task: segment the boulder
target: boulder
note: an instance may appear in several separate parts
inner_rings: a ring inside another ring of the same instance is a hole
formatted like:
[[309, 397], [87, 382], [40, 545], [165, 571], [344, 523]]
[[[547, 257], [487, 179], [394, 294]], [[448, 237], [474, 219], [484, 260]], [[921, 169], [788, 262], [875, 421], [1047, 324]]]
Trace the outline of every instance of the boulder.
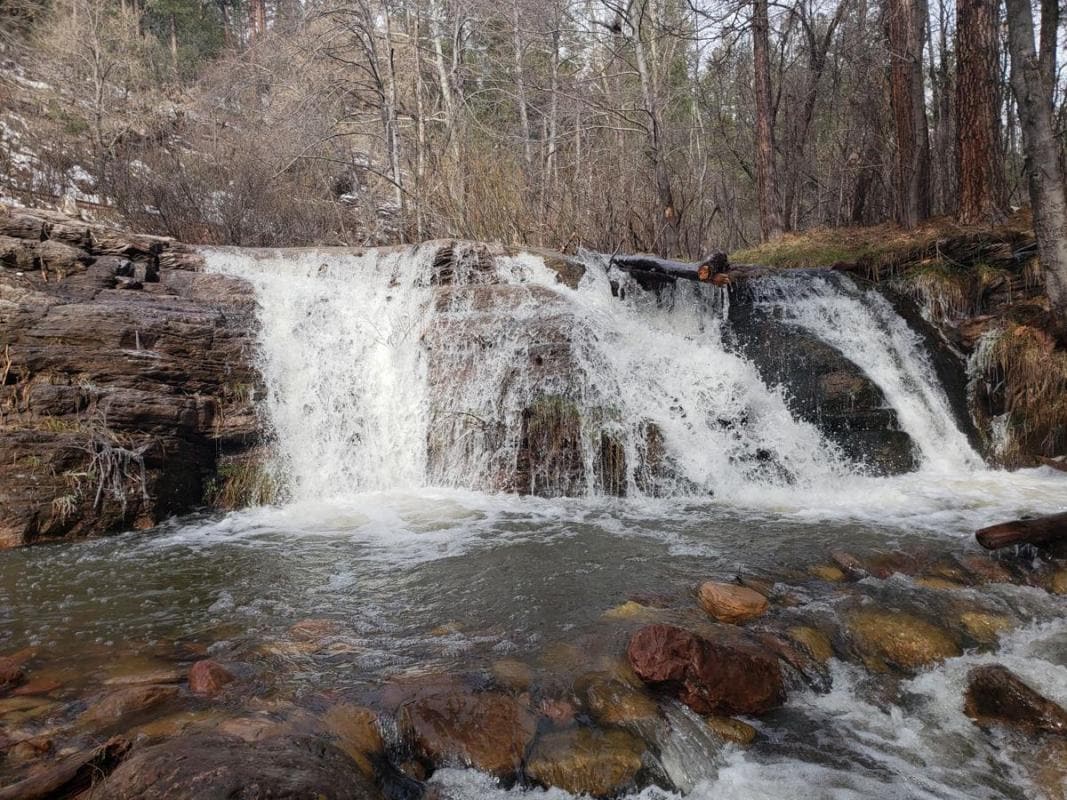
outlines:
[[374, 775], [374, 765], [384, 754], [385, 747], [377, 715], [374, 711], [368, 708], [352, 705], [342, 704], [330, 708], [323, 720], [327, 729], [336, 739], [337, 746], [352, 758], [364, 774], [369, 777]]
[[769, 604], [765, 596], [751, 588], [734, 584], [712, 581], [706, 581], [699, 587], [698, 596], [702, 608], [711, 616], [721, 622], [735, 624], [744, 622], [760, 616], [768, 610]]
[[575, 795], [588, 795], [594, 797], [614, 796], [631, 785], [642, 766], [642, 757], [646, 748], [642, 741], [628, 732], [619, 729], [603, 730], [580, 728], [546, 734], [538, 738], [531, 752], [526, 768], [526, 774], [534, 781], [545, 786], [556, 787]]
[[969, 672], [964, 709], [966, 714], [980, 726], [1002, 725], [1032, 733], [1037, 732], [1067, 735], [1067, 711], [1062, 706], [1038, 693], [1007, 668], [998, 664], [975, 667]]
[[832, 645], [828, 636], [818, 629], [808, 626], [795, 626], [789, 628], [787, 632], [789, 638], [801, 645], [815, 660], [824, 665], [830, 661], [834, 655]]
[[877, 609], [863, 609], [850, 615], [847, 620], [848, 630], [857, 649], [870, 665], [883, 664], [910, 672], [962, 654], [959, 645], [949, 632], [940, 626], [909, 614]]
[[226, 685], [236, 679], [233, 674], [220, 664], [212, 660], [206, 659], [194, 663], [189, 671], [188, 677], [189, 689], [195, 694], [212, 697], [220, 693]]
[[981, 644], [990, 645], [996, 644], [1001, 634], [1014, 626], [1013, 621], [1008, 616], [980, 611], [965, 611], [960, 614], [960, 624], [969, 636]]
[[382, 795], [346, 754], [328, 742], [314, 737], [276, 737], [251, 744], [234, 738], [212, 734], [195, 734], [174, 739], [135, 751], [104, 781], [92, 791], [93, 800], [253, 800], [314, 798], [318, 800], [377, 800]]
[[748, 640], [738, 637], [726, 637], [710, 640], [676, 626], [657, 624], [639, 629], [630, 640], [627, 652], [631, 665], [638, 676], [649, 685], [676, 697], [699, 713], [760, 714], [781, 705], [785, 699], [785, 687], [778, 660]]
[[3, 694], [17, 687], [23, 680], [25, 676], [22, 666], [17, 659], [10, 657], [0, 657], [0, 694]]
[[458, 690], [430, 694], [406, 703], [398, 712], [398, 725], [402, 738], [413, 746], [418, 755], [436, 765], [448, 764], [470, 766], [501, 778], [513, 777], [519, 770], [526, 750], [535, 733], [536, 719], [526, 706], [510, 695], [496, 692], [477, 693]]

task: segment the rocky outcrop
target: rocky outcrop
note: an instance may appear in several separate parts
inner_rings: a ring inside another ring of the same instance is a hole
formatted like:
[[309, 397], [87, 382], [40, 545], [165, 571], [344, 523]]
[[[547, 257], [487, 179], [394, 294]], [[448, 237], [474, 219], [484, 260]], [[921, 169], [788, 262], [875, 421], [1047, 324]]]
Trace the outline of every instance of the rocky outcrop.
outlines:
[[48, 212], [0, 207], [0, 546], [9, 547], [54, 538], [149, 526], [222, 496], [227, 481], [251, 468], [245, 460], [261, 437], [253, 404], [260, 391], [250, 359], [254, 299], [251, 288], [239, 280], [195, 271], [200, 261], [190, 249], [165, 238], [140, 236]]

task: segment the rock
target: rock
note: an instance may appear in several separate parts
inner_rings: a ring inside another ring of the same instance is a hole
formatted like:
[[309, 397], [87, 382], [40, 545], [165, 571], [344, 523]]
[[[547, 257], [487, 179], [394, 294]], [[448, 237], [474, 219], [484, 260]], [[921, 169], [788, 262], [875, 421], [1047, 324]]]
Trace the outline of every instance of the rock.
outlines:
[[328, 731], [336, 737], [338, 747], [352, 758], [366, 777], [373, 777], [375, 770], [374, 765], [377, 760], [383, 757], [385, 748], [377, 715], [373, 710], [364, 707], [342, 704], [330, 708], [323, 720]]
[[629, 600], [602, 613], [602, 618], [606, 620], [619, 621], [648, 621], [656, 617], [657, 609], [647, 607], [633, 600]]
[[526, 749], [533, 737], [536, 725], [535, 717], [515, 698], [507, 694], [492, 692], [476, 693], [460, 691], [434, 693], [403, 705], [398, 714], [398, 725], [403, 739], [411, 743], [419, 755], [436, 765], [451, 764], [470, 766], [504, 779], [515, 775], [520, 768]]
[[308, 618], [300, 621], [289, 627], [289, 634], [291, 638], [301, 641], [317, 641], [338, 634], [340, 627], [339, 623], [333, 620]]
[[714, 581], [706, 581], [699, 587], [698, 596], [701, 605], [708, 614], [719, 621], [734, 624], [741, 623], [759, 617], [769, 609], [767, 598], [758, 592], [748, 587]]
[[248, 742], [256, 742], [281, 735], [290, 732], [286, 724], [266, 717], [251, 717], [237, 717], [225, 720], [219, 723], [216, 728], [218, 733]]
[[519, 692], [527, 690], [532, 682], [532, 674], [529, 665], [515, 659], [501, 659], [492, 664], [491, 671], [495, 682], [503, 688]]
[[635, 673], [649, 685], [672, 694], [699, 713], [759, 714], [781, 705], [785, 699], [784, 682], [777, 658], [769, 655], [749, 641], [737, 638], [712, 641], [675, 626], [658, 624], [644, 627], [635, 633], [629, 643], [627, 654]]
[[49, 754], [53, 749], [53, 741], [46, 737], [41, 736], [22, 739], [8, 749], [6, 758], [8, 763], [26, 763], [37, 759]]
[[967, 611], [960, 614], [960, 623], [968, 634], [974, 639], [982, 644], [995, 645], [999, 639], [1000, 634], [1014, 627], [1013, 621], [1007, 616], [978, 611]]
[[25, 675], [21, 665], [17, 660], [11, 657], [0, 657], [0, 694], [5, 693], [17, 687], [23, 680]]
[[1003, 665], [994, 664], [973, 668], [969, 674], [964, 709], [966, 714], [980, 726], [1002, 725], [1026, 731], [1067, 735], [1067, 710], [1034, 690]]
[[235, 676], [227, 669], [215, 661], [206, 659], [194, 663], [190, 669], [188, 675], [189, 690], [195, 694], [212, 697], [220, 693], [226, 685], [235, 680]]
[[915, 579], [915, 584], [921, 587], [938, 591], [952, 591], [967, 588], [964, 584], [939, 576], [925, 576]]
[[1008, 568], [990, 556], [977, 554], [960, 557], [960, 563], [974, 578], [983, 583], [1014, 583], [1014, 577]]
[[[253, 363], [254, 293], [252, 286], [235, 278], [158, 266], [160, 252], [184, 249], [169, 240], [138, 237], [33, 208], [19, 212], [20, 221], [4, 229], [20, 236], [0, 236], [0, 262], [12, 269], [0, 269], [0, 376], [0, 407], [5, 421], [0, 426], [0, 548], [29, 544], [36, 541], [147, 527], [174, 515], [202, 506], [222, 460], [253, 451], [262, 429], [253, 404], [260, 379]], [[93, 454], [102, 447], [121, 445], [140, 454], [127, 479], [118, 481], [116, 492], [98, 495], [95, 482], [72, 484], [68, 476], [88, 472]], [[125, 253], [144, 291], [116, 291], [123, 260], [108, 257], [105, 248]]]
[[961, 654], [960, 647], [948, 631], [932, 623], [909, 614], [875, 609], [863, 609], [850, 615], [847, 620], [848, 629], [857, 648], [865, 658], [885, 663], [905, 671], [913, 671]]
[[755, 728], [741, 721], [728, 717], [710, 716], [706, 718], [707, 725], [717, 736], [726, 741], [742, 745], [752, 744], [758, 734]]
[[604, 725], [621, 725], [659, 718], [659, 709], [655, 701], [642, 691], [626, 683], [602, 675], [579, 683], [586, 683], [585, 691], [586, 705], [595, 720]]
[[35, 772], [20, 782], [0, 788], [0, 800], [55, 800], [78, 797], [118, 765], [130, 749], [130, 741], [116, 736], [93, 750], [75, 754]]
[[106, 696], [88, 708], [79, 716], [79, 721], [82, 725], [97, 729], [109, 729], [127, 721], [131, 718], [152, 710], [177, 697], [179, 692], [178, 687], [167, 685], [144, 685], [120, 689]]
[[552, 698], [546, 698], [541, 701], [539, 709], [542, 715], [549, 720], [557, 727], [564, 727], [569, 725], [574, 721], [577, 710], [573, 703], [565, 700]]
[[1061, 595], [1067, 594], [1067, 568], [1061, 568], [1053, 573], [1049, 583], [1049, 591], [1054, 594]]
[[104, 781], [93, 790], [93, 800], [203, 800], [239, 798], [248, 800], [274, 798], [314, 798], [318, 800], [376, 800], [382, 795], [345, 753], [324, 740], [312, 737], [276, 737], [251, 744], [218, 734], [195, 734], [181, 737], [135, 751]]
[[843, 570], [836, 565], [830, 564], [825, 564], [821, 565], [815, 565], [808, 568], [810, 574], [819, 579], [829, 582], [841, 582], [845, 580], [847, 576]]
[[587, 728], [548, 733], [538, 738], [527, 763], [526, 772], [531, 779], [545, 786], [556, 787], [572, 794], [599, 797], [613, 796], [632, 784], [641, 767], [645, 745], [633, 735], [618, 729], [603, 731]]
[[1038, 796], [1047, 800], [1067, 800], [1067, 739], [1051, 738], [1033, 755], [1029, 770], [1031, 779], [1038, 788]]
[[795, 626], [789, 628], [787, 632], [788, 636], [805, 648], [812, 658], [825, 666], [833, 657], [834, 653], [829, 637], [818, 629], [808, 626]]

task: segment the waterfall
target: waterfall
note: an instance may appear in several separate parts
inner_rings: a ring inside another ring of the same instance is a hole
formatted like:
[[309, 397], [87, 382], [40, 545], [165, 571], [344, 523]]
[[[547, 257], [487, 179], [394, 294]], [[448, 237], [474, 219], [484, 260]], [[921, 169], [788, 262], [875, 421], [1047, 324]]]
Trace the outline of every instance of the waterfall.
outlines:
[[[582, 254], [586, 271], [576, 289], [565, 285], [541, 257], [527, 253], [489, 255], [485, 246], [429, 244], [361, 253], [341, 250], [275, 251], [207, 250], [208, 269], [248, 279], [257, 290], [261, 371], [266, 385], [265, 411], [278, 454], [278, 467], [293, 500], [313, 500], [366, 491], [434, 486], [550, 494], [709, 495], [728, 499], [755, 486], [813, 488], [858, 470], [817, 427], [791, 413], [785, 389], [765, 383], [755, 365], [728, 342], [725, 289], [683, 282], [660, 293], [644, 291], [596, 254]], [[876, 383], [923, 455], [923, 466], [952, 467], [981, 463], [949, 414], [947, 401], [917, 338], [881, 297], [841, 281], [770, 278], [757, 289], [756, 303], [839, 349]]]

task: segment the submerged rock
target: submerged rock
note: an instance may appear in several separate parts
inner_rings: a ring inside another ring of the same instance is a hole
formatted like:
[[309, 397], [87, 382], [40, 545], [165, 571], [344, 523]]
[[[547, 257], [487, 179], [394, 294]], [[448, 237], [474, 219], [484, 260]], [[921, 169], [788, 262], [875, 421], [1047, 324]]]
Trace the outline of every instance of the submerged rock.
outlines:
[[948, 631], [932, 623], [910, 614], [874, 609], [863, 609], [850, 615], [848, 619], [848, 630], [856, 647], [871, 667], [884, 664], [906, 671], [913, 671], [961, 654], [959, 645]]
[[127, 722], [132, 718], [152, 710], [177, 697], [179, 693], [178, 687], [168, 685], [145, 685], [124, 688], [113, 692], [89, 707], [79, 718], [79, 722], [88, 727], [103, 729], [114, 727]]
[[226, 685], [235, 680], [235, 676], [228, 670], [220, 664], [212, 660], [205, 659], [194, 663], [189, 671], [188, 680], [190, 691], [196, 694], [211, 697], [220, 693]]
[[2, 657], [0, 660], [0, 694], [3, 694], [17, 687], [23, 680], [25, 676], [21, 664], [15, 658], [9, 657]]
[[764, 614], [770, 606], [766, 597], [753, 589], [744, 586], [714, 581], [706, 581], [699, 587], [698, 596], [702, 608], [711, 616], [721, 622], [736, 624], [751, 620]]
[[628, 656], [635, 673], [649, 685], [673, 695], [699, 713], [760, 714], [781, 705], [785, 699], [784, 681], [777, 658], [768, 654], [750, 641], [737, 637], [713, 641], [676, 626], [658, 624], [644, 627], [635, 633], [629, 642]]
[[975, 667], [968, 675], [968, 686], [965, 697], [964, 712], [980, 726], [1002, 725], [1027, 731], [1067, 735], [1067, 711], [1063, 707], [1034, 690], [1007, 668], [998, 664]]
[[587, 708], [595, 720], [604, 725], [622, 725], [659, 718], [659, 707], [654, 700], [642, 691], [625, 682], [604, 675], [590, 679], [585, 690]]
[[587, 727], [545, 734], [536, 741], [527, 764], [526, 773], [531, 779], [545, 786], [556, 787], [575, 795], [583, 794], [598, 797], [613, 796], [632, 784], [643, 763], [642, 757], [646, 749], [643, 741], [621, 729], [598, 730]]
[[419, 755], [435, 765], [448, 764], [470, 766], [501, 778], [511, 777], [519, 771], [526, 750], [535, 732], [536, 720], [527, 708], [511, 695], [494, 692], [475, 693], [460, 690], [433, 694], [416, 699], [402, 706], [398, 713], [398, 724], [402, 738], [412, 744]]
[[315, 737], [278, 737], [250, 744], [238, 739], [211, 734], [202, 734], [183, 737], [135, 751], [102, 783], [92, 791], [94, 800], [266, 800], [270, 798], [313, 798], [317, 800], [376, 800], [382, 795], [346, 754], [329, 743]]
[[337, 739], [337, 746], [351, 757], [366, 776], [374, 775], [374, 763], [383, 756], [385, 747], [376, 713], [368, 708], [342, 704], [331, 708], [324, 717], [325, 728]]

